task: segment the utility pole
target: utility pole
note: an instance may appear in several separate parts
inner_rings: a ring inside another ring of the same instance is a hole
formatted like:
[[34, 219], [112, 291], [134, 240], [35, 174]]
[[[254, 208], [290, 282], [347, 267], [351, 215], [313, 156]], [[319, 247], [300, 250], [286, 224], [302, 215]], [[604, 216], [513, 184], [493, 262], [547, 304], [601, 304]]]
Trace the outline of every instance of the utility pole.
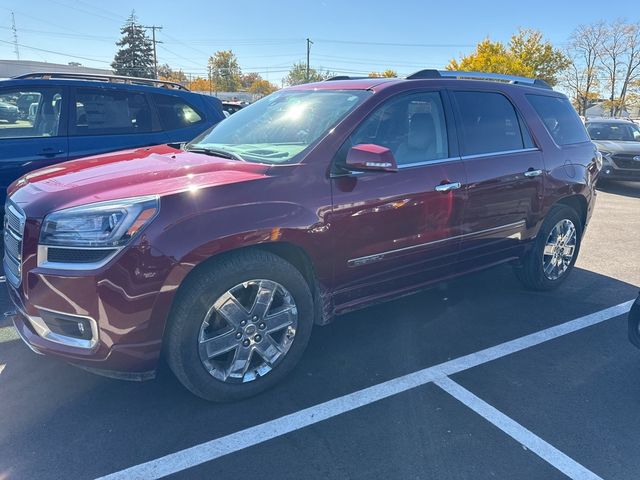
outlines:
[[208, 70], [209, 88], [209, 95], [212, 95], [212, 68], [211, 64], [208, 64]]
[[306, 40], [307, 44], [307, 48], [306, 67], [306, 79], [307, 83], [309, 81], [310, 71], [310, 52], [311, 46], [313, 43], [308, 37]]
[[157, 26], [153, 25], [151, 26], [143, 26], [143, 28], [152, 30], [153, 53], [154, 59], [154, 75], [155, 79], [158, 79], [157, 56], [157, 52], [156, 45], [158, 43], [163, 43], [162, 41], [156, 40], [156, 30], [162, 30], [163, 26]]
[[11, 10], [12, 27], [11, 27], [13, 34], [13, 38], [14, 50], [16, 57], [17, 60], [20, 60], [19, 47], [17, 33], [17, 29], [16, 29], [14, 12], [12, 11]]

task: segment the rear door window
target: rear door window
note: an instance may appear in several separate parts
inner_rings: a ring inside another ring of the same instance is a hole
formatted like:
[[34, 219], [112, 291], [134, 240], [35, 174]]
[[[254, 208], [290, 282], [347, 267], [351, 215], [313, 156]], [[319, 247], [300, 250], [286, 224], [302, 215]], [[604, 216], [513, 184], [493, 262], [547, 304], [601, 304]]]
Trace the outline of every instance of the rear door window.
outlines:
[[152, 131], [152, 118], [150, 106], [145, 95], [137, 92], [120, 91], [103, 89], [90, 89], [78, 88], [76, 93], [75, 112], [75, 135], [103, 135], [148, 133]]
[[173, 130], [190, 126], [198, 123], [203, 120], [203, 116], [192, 106], [180, 97], [160, 94], [154, 94], [153, 97], [158, 113], [161, 125], [163, 130]]
[[[457, 108], [460, 126], [462, 149], [462, 154], [466, 156], [518, 150], [531, 147], [532, 143], [525, 126], [521, 124], [519, 117], [512, 103], [503, 94], [491, 92], [479, 92], [458, 91], [452, 92]], [[523, 138], [523, 130], [525, 134], [526, 142]]]
[[567, 98], [530, 94], [526, 96], [529, 101], [542, 120], [547, 130], [556, 142], [559, 146], [590, 141], [585, 127], [580, 118]]

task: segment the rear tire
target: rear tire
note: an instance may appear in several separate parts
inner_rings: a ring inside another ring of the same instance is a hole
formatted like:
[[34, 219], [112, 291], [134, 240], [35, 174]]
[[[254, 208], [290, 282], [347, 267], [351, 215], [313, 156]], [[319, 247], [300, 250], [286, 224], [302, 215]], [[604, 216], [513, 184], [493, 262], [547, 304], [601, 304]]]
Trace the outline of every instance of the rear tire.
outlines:
[[[517, 277], [525, 287], [534, 290], [542, 291], [555, 289], [566, 280], [573, 268], [578, 255], [582, 236], [583, 228], [580, 218], [575, 210], [565, 205], [554, 205], [544, 220], [532, 247], [522, 260], [520, 265], [514, 269]], [[569, 259], [568, 251], [572, 252]]]
[[280, 257], [268, 252], [256, 250], [230, 255], [213, 262], [185, 280], [170, 316], [165, 339], [165, 356], [168, 364], [180, 382], [194, 394], [210, 401], [223, 402], [251, 397], [273, 386], [285, 377], [299, 361], [306, 347], [312, 331], [314, 314], [312, 295], [305, 279], [295, 267]]

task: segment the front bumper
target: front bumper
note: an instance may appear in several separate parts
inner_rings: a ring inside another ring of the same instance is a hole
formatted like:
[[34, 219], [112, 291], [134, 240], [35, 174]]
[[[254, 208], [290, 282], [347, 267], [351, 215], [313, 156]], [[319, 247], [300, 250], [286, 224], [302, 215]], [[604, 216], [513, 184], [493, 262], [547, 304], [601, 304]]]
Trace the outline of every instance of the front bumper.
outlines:
[[599, 180], [608, 180], [631, 181], [640, 181], [640, 166], [636, 169], [625, 169], [617, 167], [613, 162], [606, 162], [603, 166], [599, 174]]
[[[166, 307], [160, 313], [156, 308], [162, 295], [162, 285], [172, 264], [164, 256], [152, 253], [149, 249], [130, 248], [98, 272], [55, 272], [40, 268], [35, 268], [25, 273], [21, 283], [17, 288], [7, 283], [10, 298], [15, 308], [13, 322], [22, 340], [36, 353], [54, 356], [93, 372], [112, 377], [133, 380], [152, 378], [160, 356], [162, 336], [166, 317]], [[54, 322], [78, 320], [82, 335], [66, 335], [67, 330], [61, 331]]]

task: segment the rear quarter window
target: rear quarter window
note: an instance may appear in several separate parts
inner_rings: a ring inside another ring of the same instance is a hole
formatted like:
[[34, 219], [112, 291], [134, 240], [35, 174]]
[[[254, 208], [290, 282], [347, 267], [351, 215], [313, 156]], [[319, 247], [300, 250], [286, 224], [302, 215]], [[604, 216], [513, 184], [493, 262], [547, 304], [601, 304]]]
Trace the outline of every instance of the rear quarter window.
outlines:
[[173, 130], [191, 126], [202, 121], [203, 117], [195, 108], [180, 97], [160, 94], [153, 94], [154, 102], [157, 108], [160, 121], [163, 130]]
[[560, 97], [527, 94], [526, 97], [536, 111], [549, 133], [557, 144], [561, 146], [585, 142], [590, 141], [585, 127], [575, 110], [568, 99]]

